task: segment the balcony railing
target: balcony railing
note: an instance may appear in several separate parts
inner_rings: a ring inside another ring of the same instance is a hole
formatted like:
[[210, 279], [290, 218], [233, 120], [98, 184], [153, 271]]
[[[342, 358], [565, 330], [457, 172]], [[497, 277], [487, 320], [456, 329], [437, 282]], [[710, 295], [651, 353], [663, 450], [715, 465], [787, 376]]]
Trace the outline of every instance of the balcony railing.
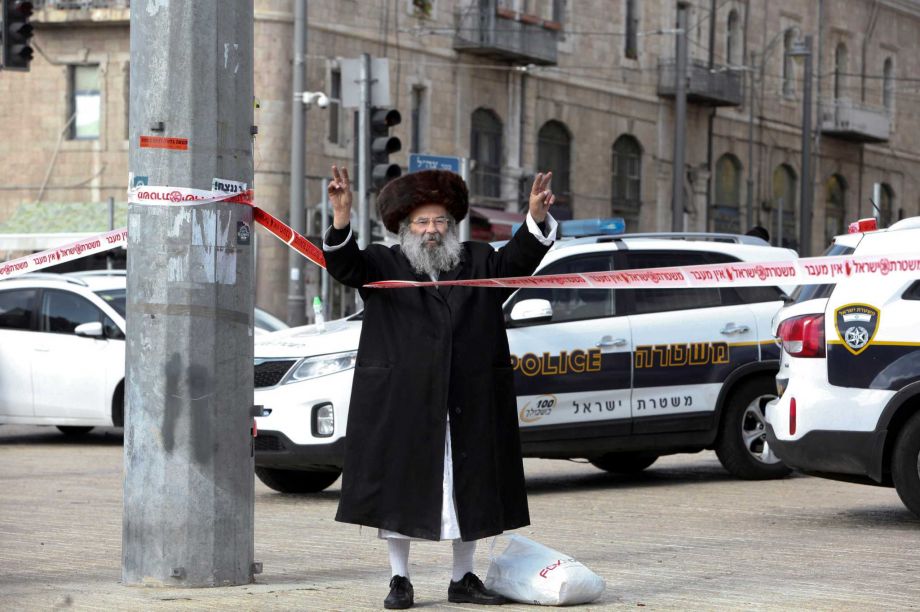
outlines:
[[891, 121], [889, 113], [885, 109], [857, 104], [848, 99], [841, 98], [821, 105], [820, 113], [820, 127], [822, 134], [854, 142], [876, 143], [889, 141], [890, 136]]
[[[711, 106], [738, 106], [743, 103], [744, 91], [742, 76], [740, 72], [716, 65], [711, 68], [706, 62], [691, 59], [688, 63], [688, 81], [686, 90], [688, 102]], [[659, 62], [658, 96], [672, 98], [676, 96], [676, 63], [673, 59]]]
[[474, 0], [459, 9], [456, 21], [457, 30], [453, 46], [456, 50], [516, 63], [530, 63], [542, 65], [552, 65], [557, 63], [557, 45], [561, 26], [558, 22], [547, 20], [537, 16], [518, 13], [507, 7], [505, 2], [498, 0]]

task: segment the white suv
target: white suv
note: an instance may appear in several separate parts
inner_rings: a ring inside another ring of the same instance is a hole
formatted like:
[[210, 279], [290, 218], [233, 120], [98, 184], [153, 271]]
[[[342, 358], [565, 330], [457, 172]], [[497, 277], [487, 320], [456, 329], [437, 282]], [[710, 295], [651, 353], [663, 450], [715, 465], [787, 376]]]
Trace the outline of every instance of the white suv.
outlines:
[[[63, 274], [35, 273], [0, 281], [0, 423], [57, 426], [64, 434], [83, 434], [98, 426], [122, 426], [124, 421], [125, 325], [126, 278], [124, 269]], [[288, 327], [268, 313], [255, 308], [254, 329], [257, 335]]]
[[[777, 386], [780, 397], [767, 407], [769, 445], [788, 465], [816, 475], [869, 484], [894, 486], [907, 507], [920, 516], [920, 325], [920, 279], [878, 275], [874, 280], [842, 280], [835, 285], [802, 286], [793, 296], [795, 302], [783, 309], [777, 318], [775, 332], [783, 348]], [[905, 253], [916, 255], [920, 241], [920, 216], [898, 222], [886, 230], [855, 233], [837, 237], [827, 254], [882, 255]]]
[[[505, 305], [524, 456], [554, 458], [585, 458], [606, 471], [625, 473], [643, 470], [661, 455], [715, 448], [722, 463], [731, 473], [743, 478], [773, 478], [789, 472], [764, 443], [763, 406], [774, 396], [779, 354], [769, 327], [785, 296], [779, 287], [755, 288], [627, 289], [610, 290], [522, 289], [510, 296]], [[359, 317], [327, 323], [323, 333], [310, 325], [257, 338], [255, 353], [255, 403], [264, 407], [255, 443], [257, 475], [269, 486], [283, 492], [317, 492], [333, 483], [341, 471], [347, 412], [361, 322]], [[756, 238], [728, 235], [682, 235], [596, 237], [558, 241], [540, 264], [537, 275], [744, 261], [788, 260], [797, 257], [792, 250], [774, 248]]]
[[125, 272], [65, 274], [30, 274], [0, 282], [0, 423], [54, 425], [66, 434], [86, 433], [95, 426], [121, 426], [123, 422], [125, 298]]

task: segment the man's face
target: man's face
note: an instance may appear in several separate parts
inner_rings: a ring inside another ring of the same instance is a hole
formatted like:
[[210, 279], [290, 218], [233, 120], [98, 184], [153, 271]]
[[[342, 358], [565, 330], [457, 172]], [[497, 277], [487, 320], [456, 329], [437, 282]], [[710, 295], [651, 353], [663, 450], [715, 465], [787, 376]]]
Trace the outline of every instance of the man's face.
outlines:
[[424, 245], [428, 248], [434, 248], [440, 244], [448, 230], [449, 224], [449, 216], [445, 206], [438, 204], [426, 204], [415, 209], [408, 217], [410, 231], [417, 235], [424, 235], [425, 239]]

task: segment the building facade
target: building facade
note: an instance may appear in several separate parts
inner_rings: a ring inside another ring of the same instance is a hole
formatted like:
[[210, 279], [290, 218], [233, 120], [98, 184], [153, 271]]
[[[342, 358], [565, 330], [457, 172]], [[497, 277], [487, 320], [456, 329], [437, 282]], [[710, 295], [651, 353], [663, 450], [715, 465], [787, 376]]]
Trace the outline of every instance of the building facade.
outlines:
[[[404, 119], [394, 130], [404, 149], [392, 158], [405, 167], [410, 151], [471, 158], [470, 182], [477, 224], [496, 227], [524, 211], [529, 180], [538, 171], [552, 169], [559, 217], [624, 217], [629, 231], [671, 230], [675, 125], [675, 1], [644, 0], [314, 0], [309, 3], [307, 37], [307, 91], [322, 91], [332, 99], [327, 109], [312, 106], [305, 115], [307, 233], [318, 236], [322, 181], [333, 163], [351, 166], [354, 152], [353, 110], [343, 108], [343, 60], [365, 54], [388, 58], [391, 100]], [[874, 199], [883, 225], [920, 212], [920, 68], [920, 2], [911, 0], [695, 0], [689, 3], [688, 30], [689, 65], [682, 227], [689, 231], [743, 232], [755, 224], [767, 228], [774, 243], [799, 248], [802, 224], [802, 128], [804, 68], [800, 43], [812, 36], [813, 96], [811, 179], [811, 254], [816, 254], [852, 220], [872, 215]], [[0, 228], [37, 207], [124, 200], [128, 178], [129, 0], [43, 0], [34, 14], [36, 56], [29, 73], [0, 73], [0, 96], [18, 103], [0, 105]], [[255, 0], [255, 90], [257, 99], [254, 186], [260, 206], [285, 219], [289, 210], [294, 0]], [[285, 246], [265, 236], [258, 245], [257, 304], [278, 315], [286, 312], [288, 255]], [[317, 291], [316, 270], [306, 276], [308, 304]], [[335, 315], [347, 311], [348, 297], [337, 293]], [[0, 258], [16, 254], [0, 245]]]

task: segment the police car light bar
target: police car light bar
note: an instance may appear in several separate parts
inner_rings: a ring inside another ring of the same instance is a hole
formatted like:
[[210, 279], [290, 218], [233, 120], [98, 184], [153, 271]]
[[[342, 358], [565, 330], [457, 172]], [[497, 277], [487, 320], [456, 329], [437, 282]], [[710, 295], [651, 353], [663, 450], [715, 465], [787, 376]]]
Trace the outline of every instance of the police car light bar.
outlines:
[[848, 229], [848, 234], [861, 233], [872, 231], [876, 231], [878, 228], [877, 220], [873, 217], [865, 218], [849, 224]]

